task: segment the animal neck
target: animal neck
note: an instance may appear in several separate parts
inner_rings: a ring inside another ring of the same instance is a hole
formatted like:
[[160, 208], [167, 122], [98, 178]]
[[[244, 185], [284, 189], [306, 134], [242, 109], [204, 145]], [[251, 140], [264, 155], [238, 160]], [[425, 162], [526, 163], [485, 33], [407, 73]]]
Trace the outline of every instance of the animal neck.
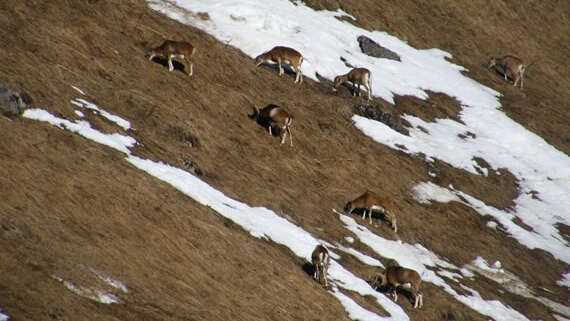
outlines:
[[381, 282], [381, 286], [385, 286], [387, 283], [387, 278], [385, 274], [386, 273], [380, 275], [382, 281]]

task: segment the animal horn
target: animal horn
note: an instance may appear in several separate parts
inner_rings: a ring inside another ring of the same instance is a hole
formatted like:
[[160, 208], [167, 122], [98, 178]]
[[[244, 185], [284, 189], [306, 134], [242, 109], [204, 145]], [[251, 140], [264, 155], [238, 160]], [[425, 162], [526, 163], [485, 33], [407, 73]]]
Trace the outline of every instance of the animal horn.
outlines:
[[256, 119], [259, 114], [259, 109], [258, 107], [254, 105], [253, 108], [253, 114], [251, 115], [247, 115], [252, 119]]

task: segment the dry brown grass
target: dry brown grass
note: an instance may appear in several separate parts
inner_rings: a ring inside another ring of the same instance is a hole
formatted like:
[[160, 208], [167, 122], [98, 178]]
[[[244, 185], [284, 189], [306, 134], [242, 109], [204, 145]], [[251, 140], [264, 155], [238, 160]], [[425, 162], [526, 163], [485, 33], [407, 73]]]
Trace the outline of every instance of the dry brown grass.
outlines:
[[[138, 156], [182, 166], [181, 156], [191, 159], [203, 170], [203, 179], [226, 194], [255, 206], [266, 206], [289, 217], [317, 237], [336, 242], [350, 234], [334, 216], [330, 208], [341, 209], [347, 200], [366, 189], [393, 196], [399, 219], [399, 235], [394, 235], [386, 224], [370, 227], [378, 235], [411, 243], [418, 242], [460, 266], [473, 260], [475, 254], [499, 260], [541, 295], [565, 304], [566, 290], [553, 284], [568, 267], [542, 251], [528, 250], [503, 233], [485, 228], [486, 219], [458, 204], [421, 205], [411, 199], [408, 188], [417, 182], [430, 180], [428, 163], [373, 142], [350, 124], [350, 116], [357, 102], [346, 90], [332, 96], [329, 83], [315, 83], [307, 79], [297, 86], [289, 74], [279, 78], [272, 68], [254, 66], [250, 58], [198, 30], [176, 23], [149, 9], [143, 1], [30, 1], [8, 0], [0, 3], [2, 83], [31, 95], [36, 106], [65, 117], [75, 118], [70, 100], [79, 97], [72, 84], [88, 92], [87, 99], [133, 123], [132, 135], [145, 146], [134, 149]], [[125, 162], [122, 154], [65, 131], [32, 120], [0, 118], [0, 150], [3, 199], [0, 205], [0, 308], [16, 320], [158, 320], [347, 320], [343, 307], [303, 270], [304, 262], [283, 247], [251, 237], [238, 226]], [[467, 67], [472, 78], [504, 92], [503, 108], [510, 116], [566, 153], [570, 152], [567, 69], [568, 38], [568, 13], [557, 0], [528, 3], [460, 2], [441, 0], [433, 2], [347, 1], [309, 1], [314, 7], [341, 8], [359, 19], [356, 23], [370, 29], [387, 30], [419, 48], [437, 47], [452, 53], [456, 62]], [[436, 163], [440, 184], [450, 184], [500, 208], [510, 207], [516, 194], [516, 181], [505, 171], [499, 176], [479, 177]], [[89, 301], [66, 290], [52, 275], [80, 283], [89, 281], [89, 266], [125, 283], [131, 291], [120, 296], [124, 303], [107, 306]], [[408, 302], [399, 303], [414, 320], [445, 320], [451, 314], [459, 320], [487, 320], [431, 284], [424, 284], [425, 307], [414, 311]], [[178, 69], [170, 74], [165, 66], [144, 59], [145, 47], [160, 42], [163, 36], [187, 41], [196, 46], [195, 75], [190, 78]], [[270, 103], [284, 106], [293, 113], [294, 148], [283, 145], [247, 117], [253, 104], [264, 105]], [[517, 52], [526, 59], [542, 58], [528, 72], [523, 93], [483, 67], [489, 55]], [[455, 101], [435, 93], [427, 103], [399, 96], [395, 107], [376, 101], [395, 113], [405, 112], [427, 119], [458, 116]], [[553, 320], [548, 310], [538, 303], [497, 291], [498, 284], [487, 281], [467, 284], [489, 299], [497, 298], [533, 319]], [[365, 279], [374, 271], [350, 257], [343, 257], [343, 264]], [[99, 129], [110, 125], [94, 116], [88, 116]], [[357, 242], [354, 247], [373, 256], [367, 247]], [[200, 142], [194, 147], [188, 146], [187, 136]], [[375, 304], [364, 298], [359, 300], [372, 309]]]

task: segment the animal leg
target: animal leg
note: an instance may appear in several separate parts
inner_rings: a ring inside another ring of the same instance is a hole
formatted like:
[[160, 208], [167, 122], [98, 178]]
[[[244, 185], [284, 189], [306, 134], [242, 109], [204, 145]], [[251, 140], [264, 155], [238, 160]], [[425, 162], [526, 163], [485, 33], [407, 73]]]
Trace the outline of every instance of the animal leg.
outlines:
[[283, 144], [285, 142], [287, 134], [286, 127], [285, 125], [281, 130], [282, 134], [281, 144]]
[[416, 293], [415, 298], [414, 308], [421, 308], [423, 305], [423, 297], [421, 293]]
[[520, 70], [521, 86], [521, 90], [523, 89], [524, 75], [524, 73], [526, 68], [523, 64], [523, 67], [522, 65]]
[[317, 280], [317, 276], [318, 268], [317, 266], [314, 266], [314, 271], [313, 276], [314, 280]]
[[416, 294], [414, 298], [414, 308], [418, 308], [419, 304], [419, 296]]
[[292, 136], [291, 131], [289, 126], [286, 127], [288, 132], [289, 132], [290, 141], [291, 147], [293, 147], [292, 138]]
[[314, 279], [320, 283], [321, 281], [321, 266], [320, 264], [316, 264], [315, 267]]
[[193, 75], [193, 64], [191, 60], [186, 57], [184, 59], [186, 60], [187, 64], [187, 69], [189, 69], [189, 71], [188, 75], [191, 76]]
[[170, 55], [168, 58], [169, 71], [172, 72], [174, 69], [172, 61], [172, 57]]
[[279, 77], [280, 76], [283, 74], [283, 70], [281, 62], [281, 59], [278, 59]]

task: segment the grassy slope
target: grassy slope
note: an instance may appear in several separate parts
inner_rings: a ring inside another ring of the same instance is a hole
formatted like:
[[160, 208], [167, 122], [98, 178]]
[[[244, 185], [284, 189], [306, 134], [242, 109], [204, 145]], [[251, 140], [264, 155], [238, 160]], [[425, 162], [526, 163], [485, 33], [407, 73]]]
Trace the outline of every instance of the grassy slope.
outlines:
[[[306, 81], [298, 87], [290, 76], [279, 79], [274, 68], [254, 68], [251, 59], [197, 30], [178, 24], [148, 9], [143, 1], [5, 1], [0, 3], [1, 81], [13, 89], [28, 92], [37, 106], [64, 117], [74, 118], [71, 100], [79, 96], [71, 85], [79, 86], [99, 107], [130, 120], [136, 130], [130, 133], [143, 145], [135, 154], [183, 167], [181, 158], [191, 159], [203, 169], [203, 179], [228, 195], [253, 205], [266, 206], [289, 217], [316, 236], [335, 243], [349, 234], [329, 211], [368, 188], [394, 197], [401, 222], [399, 235], [394, 235], [385, 224], [371, 227], [378, 234], [410, 243], [419, 242], [458, 265], [470, 262], [475, 254], [500, 261], [535, 289], [546, 287], [554, 293], [537, 290], [537, 294], [565, 303], [565, 290], [553, 284], [567, 267], [542, 251], [529, 251], [505, 235], [485, 228], [485, 219], [465, 207], [454, 204], [420, 206], [407, 193], [414, 183], [429, 180], [426, 163], [372, 142], [349, 124], [355, 103], [345, 89], [332, 96], [329, 84]], [[34, 121], [1, 117], [0, 182], [4, 195], [0, 207], [0, 308], [15, 319], [50, 320], [127, 319], [146, 320], [346, 320], [344, 309], [303, 271], [303, 262], [284, 248], [252, 238], [233, 223], [200, 206], [177, 191], [128, 165], [119, 153], [77, 136]], [[310, 2], [315, 8], [344, 8], [364, 27], [389, 31], [419, 48], [437, 47], [451, 52], [457, 62], [467, 67], [471, 77], [505, 93], [503, 104], [506, 113], [566, 153], [570, 152], [566, 113], [568, 80], [562, 67], [568, 59], [568, 12], [559, 1], [542, 1], [537, 9], [497, 7], [481, 2], [462, 4], [444, 0], [428, 4], [418, 2], [338, 1]], [[485, 178], [469, 175], [437, 162], [438, 183], [453, 185], [498, 207], [509, 207], [517, 187], [509, 174]], [[198, 48], [194, 76], [190, 79], [178, 70], [169, 74], [164, 66], [144, 60], [144, 47], [158, 44], [163, 37], [188, 40]], [[295, 148], [282, 146], [246, 117], [252, 105], [281, 104], [292, 111], [296, 119], [293, 129]], [[487, 320], [429, 283], [424, 285], [425, 309], [414, 311], [408, 302], [399, 301], [415, 320], [447, 320], [450, 314], [459, 320]], [[96, 284], [89, 266], [125, 283], [130, 289], [119, 306], [97, 304], [67, 291], [52, 275], [80, 284]], [[516, 51], [529, 60], [540, 57], [540, 62], [529, 68], [525, 92], [519, 92], [482, 66], [489, 55]], [[435, 94], [429, 103], [399, 96], [396, 107], [375, 100], [389, 111], [411, 113], [427, 119], [455, 114], [456, 102]], [[497, 291], [498, 284], [480, 278], [478, 283], [467, 282], [487, 299], [498, 298], [534, 319], [554, 320], [541, 304]], [[375, 271], [344, 255], [342, 263], [365, 279]], [[113, 132], [117, 129], [96, 115], [86, 116], [99, 130]], [[187, 145], [188, 136], [198, 139], [198, 147]], [[369, 299], [357, 299], [369, 308], [375, 308]], [[358, 242], [353, 246], [364, 252], [371, 252]], [[545, 273], [533, 275], [538, 268]]]

